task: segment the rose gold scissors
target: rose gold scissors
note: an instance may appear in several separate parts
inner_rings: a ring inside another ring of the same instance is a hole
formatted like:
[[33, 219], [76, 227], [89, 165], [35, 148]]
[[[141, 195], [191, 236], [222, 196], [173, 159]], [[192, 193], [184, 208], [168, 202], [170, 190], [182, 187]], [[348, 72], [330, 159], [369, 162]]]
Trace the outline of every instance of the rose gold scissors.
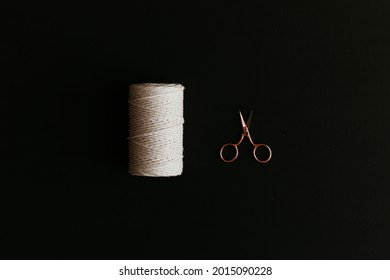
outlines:
[[[228, 143], [223, 145], [220, 150], [220, 155], [221, 159], [225, 162], [232, 162], [236, 160], [239, 154], [238, 147], [241, 143], [243, 141], [244, 137], [248, 137], [248, 138], [250, 142], [253, 146], [253, 155], [256, 160], [257, 161], [261, 163], [266, 163], [270, 160], [272, 156], [272, 152], [269, 146], [265, 144], [255, 144], [252, 140], [249, 132], [249, 128], [251, 121], [253, 110], [252, 110], [247, 121], [248, 122], [245, 122], [242, 116], [241, 112], [239, 112], [242, 126], [243, 130], [240, 140], [236, 143]], [[265, 147], [268, 151], [269, 153], [268, 158], [264, 159], [266, 160], [261, 160], [257, 158], [256, 152], [259, 147]], [[223, 156], [223, 152], [226, 147], [228, 147], [228, 146], [232, 146], [235, 150], [235, 154], [233, 158], [231, 159], [227, 159]]]

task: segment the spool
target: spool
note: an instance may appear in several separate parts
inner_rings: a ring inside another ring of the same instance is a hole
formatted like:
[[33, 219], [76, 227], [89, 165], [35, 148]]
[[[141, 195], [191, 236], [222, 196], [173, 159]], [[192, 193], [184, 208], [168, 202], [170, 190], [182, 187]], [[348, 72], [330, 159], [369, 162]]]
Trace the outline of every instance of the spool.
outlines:
[[138, 176], [163, 177], [177, 176], [182, 174], [183, 166], [183, 126], [184, 122], [183, 113], [183, 93], [184, 87], [178, 84], [150, 83], [130, 84], [129, 94], [129, 174]]

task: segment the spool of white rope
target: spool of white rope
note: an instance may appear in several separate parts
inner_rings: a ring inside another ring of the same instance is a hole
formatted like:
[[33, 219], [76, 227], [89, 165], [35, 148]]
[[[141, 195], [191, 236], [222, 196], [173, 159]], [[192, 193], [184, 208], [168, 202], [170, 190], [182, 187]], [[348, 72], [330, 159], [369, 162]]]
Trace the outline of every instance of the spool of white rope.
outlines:
[[179, 84], [167, 84], [145, 83], [130, 85], [129, 100], [129, 165], [129, 173], [133, 175], [143, 176], [164, 177], [181, 175], [183, 167], [183, 93], [184, 87]]

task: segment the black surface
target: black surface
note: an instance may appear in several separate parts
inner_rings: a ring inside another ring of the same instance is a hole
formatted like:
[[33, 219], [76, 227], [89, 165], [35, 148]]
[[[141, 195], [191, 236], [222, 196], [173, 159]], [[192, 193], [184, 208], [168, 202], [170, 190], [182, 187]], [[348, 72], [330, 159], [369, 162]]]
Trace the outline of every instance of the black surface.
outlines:
[[[3, 6], [0, 11], [1, 38], [0, 107], [1, 143], [0, 231], [1, 239], [0, 257], [4, 259], [341, 259], [389, 259], [390, 249], [390, 1], [278, 1], [226, 2], [221, 5], [205, 2], [109, 1], [105, 3], [25, 1]], [[146, 178], [129, 176], [127, 172], [128, 84], [139, 82], [177, 82], [185, 85], [184, 171], [182, 176], [174, 178]], [[275, 153], [269, 164], [261, 165], [253, 160], [248, 142], [244, 143], [238, 160], [229, 165], [219, 159], [219, 149], [223, 143], [237, 140], [241, 133], [238, 109], [246, 116], [254, 109], [251, 131], [254, 141], [269, 144]]]

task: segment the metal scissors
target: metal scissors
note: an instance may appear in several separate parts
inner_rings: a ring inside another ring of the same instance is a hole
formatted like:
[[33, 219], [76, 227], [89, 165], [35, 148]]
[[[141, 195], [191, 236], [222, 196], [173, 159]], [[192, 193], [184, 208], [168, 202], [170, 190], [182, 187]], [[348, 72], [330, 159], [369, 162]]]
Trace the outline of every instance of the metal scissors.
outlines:
[[[238, 147], [241, 143], [243, 141], [244, 137], [248, 137], [248, 138], [250, 142], [253, 146], [253, 155], [256, 160], [257, 161], [261, 163], [266, 163], [270, 160], [272, 156], [272, 152], [269, 146], [265, 144], [255, 144], [252, 139], [249, 132], [249, 127], [251, 122], [253, 110], [252, 110], [249, 116], [247, 121], [245, 122], [242, 115], [240, 111], [239, 112], [240, 117], [243, 131], [240, 140], [236, 143], [228, 143], [223, 145], [220, 150], [220, 155], [221, 159], [225, 162], [231, 162], [235, 161], [239, 154]], [[268, 158], [264, 159], [266, 160], [261, 160], [257, 158], [256, 152], [259, 147], [263, 147], [267, 149], [269, 153]], [[225, 148], [230, 146], [234, 147], [235, 151], [235, 156], [231, 159], [227, 159], [223, 156], [223, 152]]]

